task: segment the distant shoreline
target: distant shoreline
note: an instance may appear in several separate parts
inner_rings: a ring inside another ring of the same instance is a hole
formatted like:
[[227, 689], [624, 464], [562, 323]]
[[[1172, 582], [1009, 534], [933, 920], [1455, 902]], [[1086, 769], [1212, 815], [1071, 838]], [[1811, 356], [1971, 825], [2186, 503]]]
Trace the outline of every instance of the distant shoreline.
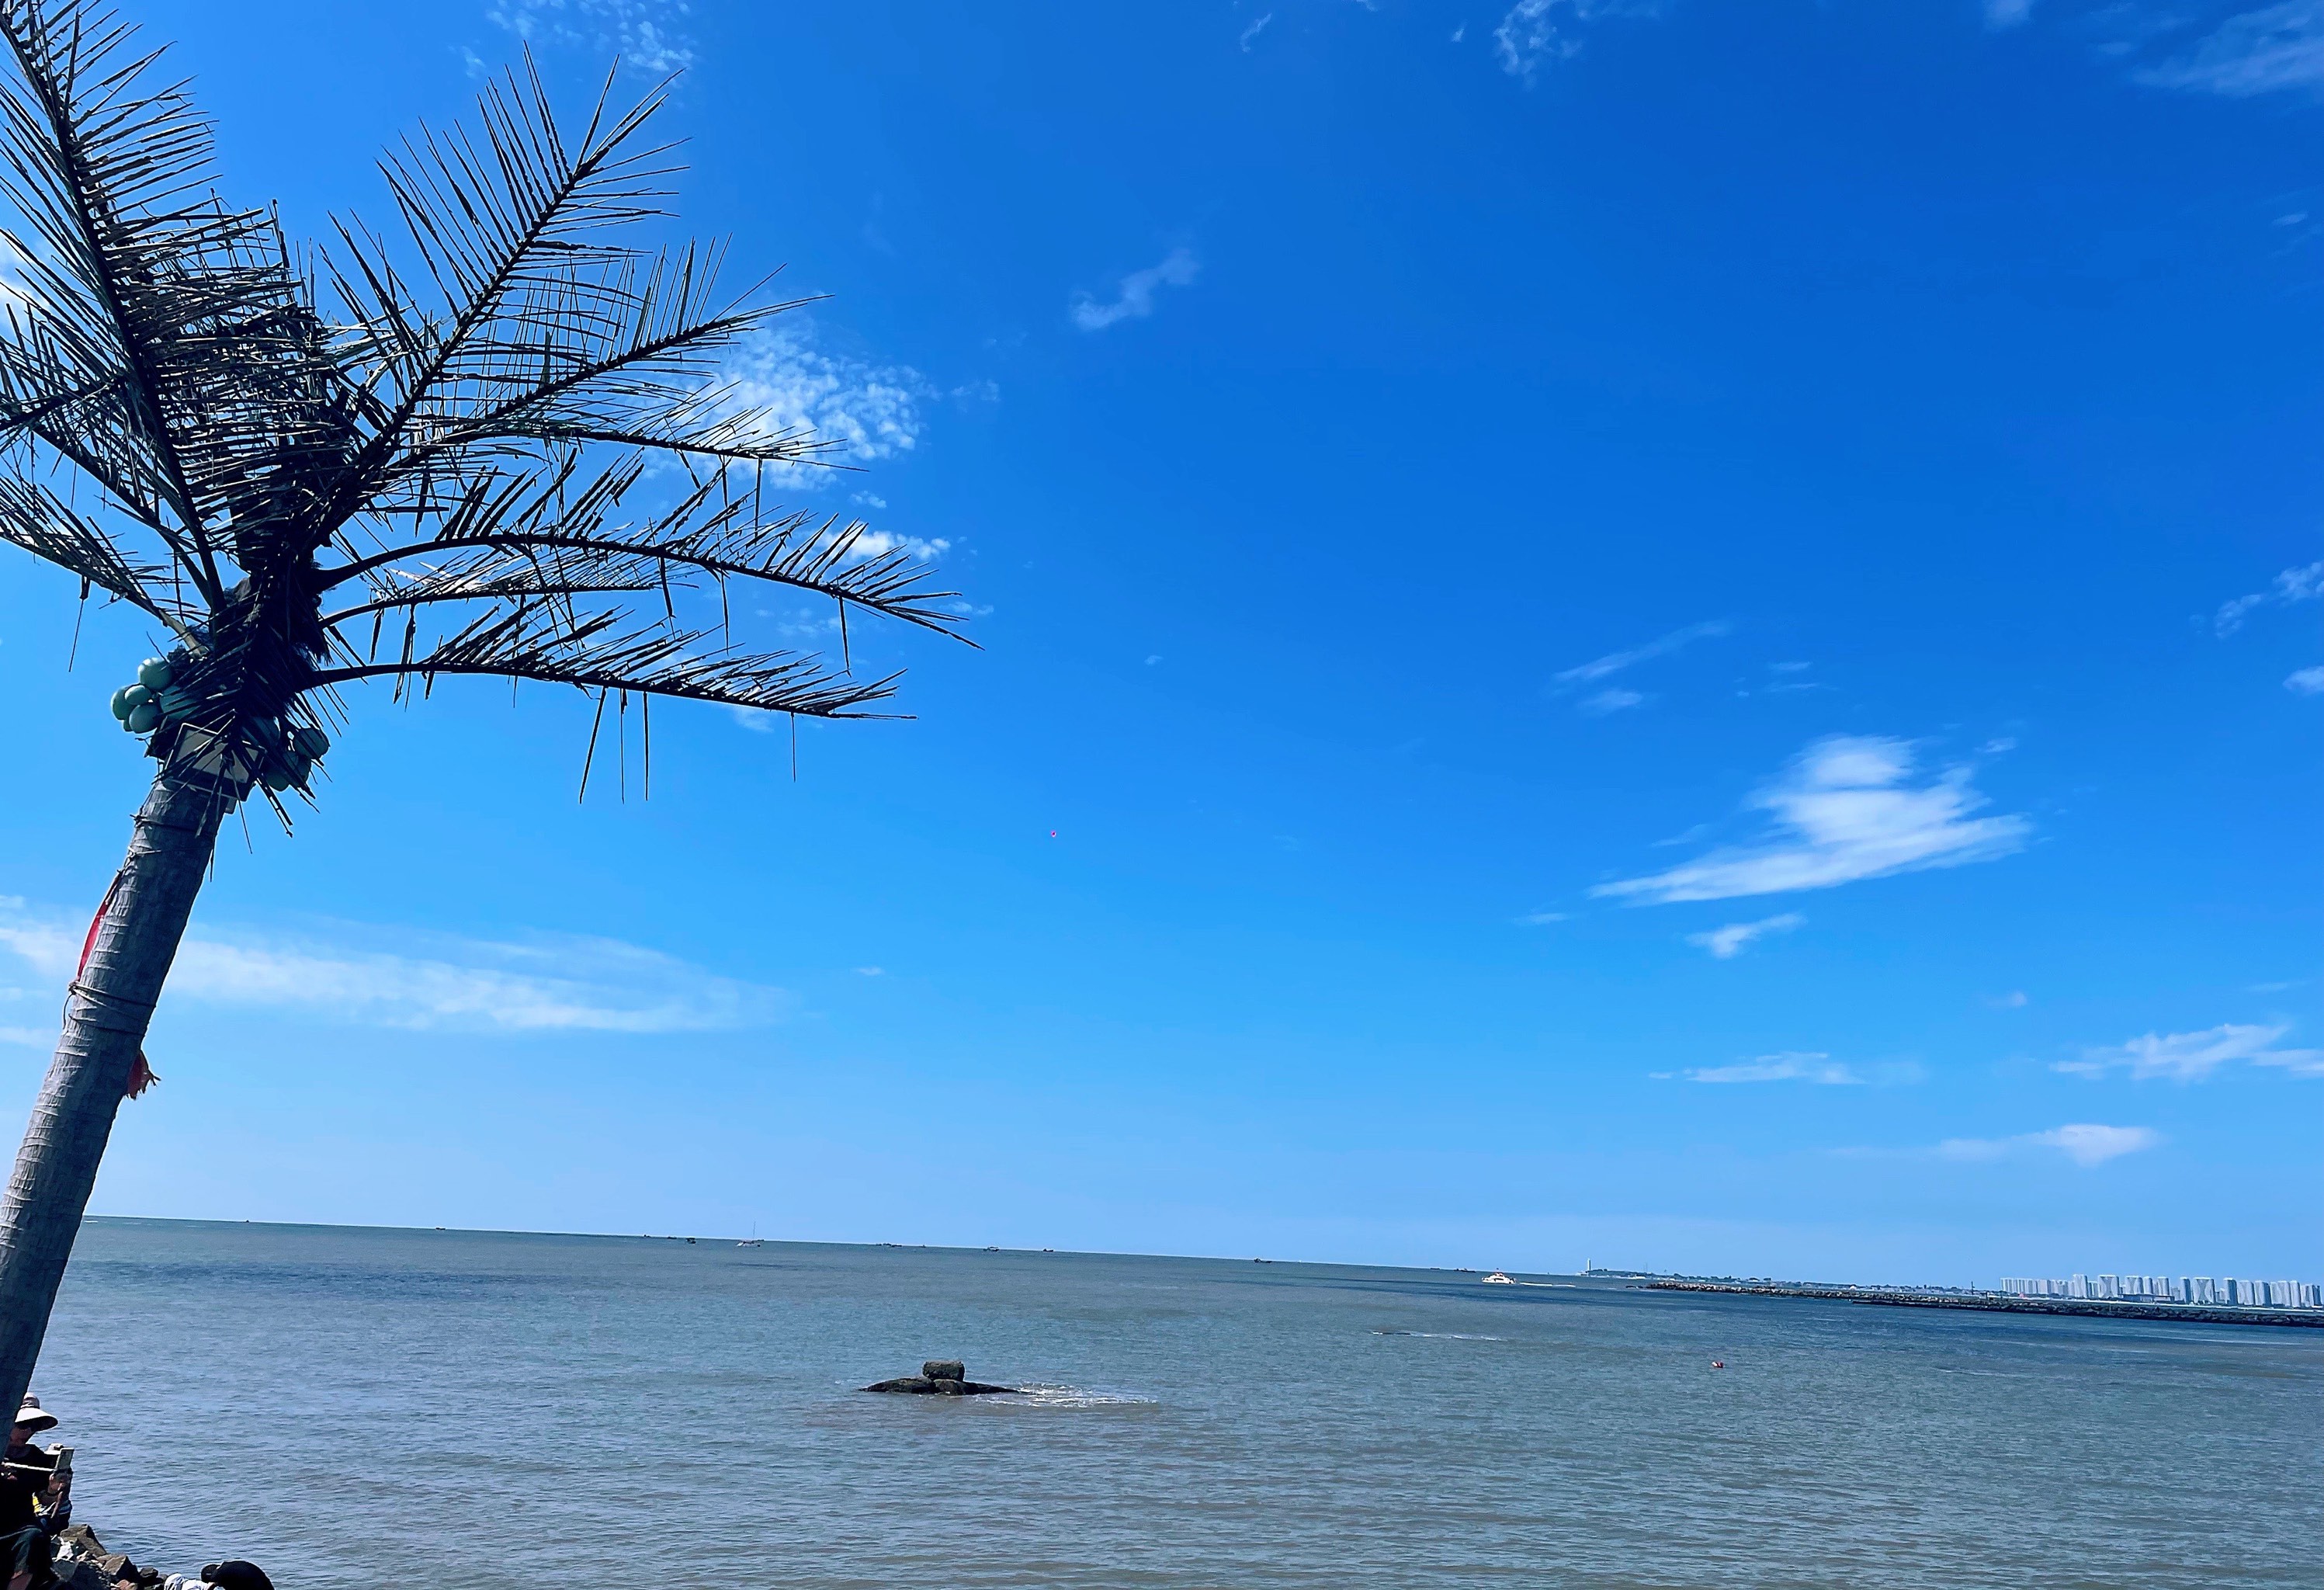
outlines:
[[2169, 1321], [2324, 1328], [2324, 1309], [2296, 1309], [1985, 1295], [1917, 1292], [1899, 1289], [1660, 1280], [1648, 1282], [1647, 1290], [1811, 1299], [1885, 1306], [2163, 1320]]

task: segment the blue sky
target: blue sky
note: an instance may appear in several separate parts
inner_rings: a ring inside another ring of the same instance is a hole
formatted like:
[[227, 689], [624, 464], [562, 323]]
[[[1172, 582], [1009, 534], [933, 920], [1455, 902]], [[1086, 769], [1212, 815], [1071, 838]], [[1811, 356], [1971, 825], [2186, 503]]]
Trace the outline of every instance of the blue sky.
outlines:
[[[373, 153], [419, 120], [448, 121], [524, 37], [575, 111], [620, 50], [619, 94], [678, 66], [684, 228], [734, 238], [733, 274], [831, 295], [737, 354], [736, 374], [836, 437], [864, 469], [788, 485], [936, 554], [973, 605], [978, 650], [856, 631], [869, 661], [908, 665], [907, 723], [806, 726], [792, 739], [712, 707], [657, 713], [651, 802], [636, 760], [575, 800], [589, 714], [581, 700], [447, 687], [415, 709], [358, 697], [321, 805], [295, 836], [232, 827], [149, 1049], [163, 1086], [125, 1109], [96, 1206], [107, 1213], [894, 1240], [1568, 1268], [1584, 1262], [1881, 1280], [2098, 1271], [2324, 1275], [2317, 1209], [2319, 670], [2322, 5], [1723, 0], [823, 7], [611, 0], [350, 7], [139, 0], [218, 117], [230, 187], [312, 234], [334, 208], [385, 215]], [[16, 556], [0, 565], [0, 1110], [17, 1120], [44, 1065], [67, 958], [117, 858], [147, 769], [104, 707], [149, 642], [119, 610], [76, 618], [64, 578]], [[780, 644], [828, 645], [826, 615], [773, 601], [747, 616]]]

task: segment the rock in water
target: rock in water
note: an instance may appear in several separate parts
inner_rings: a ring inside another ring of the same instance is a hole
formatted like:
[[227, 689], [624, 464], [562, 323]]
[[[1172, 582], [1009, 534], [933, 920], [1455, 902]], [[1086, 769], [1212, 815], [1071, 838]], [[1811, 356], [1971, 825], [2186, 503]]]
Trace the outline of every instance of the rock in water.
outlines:
[[1016, 1394], [1018, 1388], [967, 1381], [964, 1362], [956, 1360], [926, 1361], [920, 1375], [888, 1380], [862, 1388], [872, 1392], [949, 1396], [964, 1396], [995, 1394]]

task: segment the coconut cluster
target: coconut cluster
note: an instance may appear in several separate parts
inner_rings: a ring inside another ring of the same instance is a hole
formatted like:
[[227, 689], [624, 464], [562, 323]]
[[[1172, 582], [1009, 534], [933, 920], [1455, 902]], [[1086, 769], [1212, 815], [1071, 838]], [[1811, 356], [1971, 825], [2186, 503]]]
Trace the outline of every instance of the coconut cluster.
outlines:
[[[306, 789], [316, 761], [328, 751], [331, 740], [322, 729], [312, 725], [290, 726], [274, 718], [249, 720], [244, 726], [257, 757], [241, 763], [245, 777], [277, 793], [292, 787]], [[114, 692], [110, 707], [127, 733], [142, 736], [189, 721], [202, 703], [177, 679], [180, 671], [168, 657], [152, 657], [140, 664], [135, 681]]]

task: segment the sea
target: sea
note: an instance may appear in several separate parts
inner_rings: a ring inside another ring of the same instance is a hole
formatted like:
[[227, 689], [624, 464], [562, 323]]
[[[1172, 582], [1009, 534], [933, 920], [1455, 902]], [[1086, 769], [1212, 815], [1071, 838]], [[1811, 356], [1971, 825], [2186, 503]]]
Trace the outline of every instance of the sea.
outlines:
[[[98, 1219], [84, 1227], [34, 1385], [75, 1450], [77, 1516], [141, 1564], [183, 1572], [232, 1555], [260, 1563], [283, 1590], [715, 1587], [1806, 1586], [2317, 1586], [2324, 1567], [2324, 1331], [1908, 1309], [1785, 1299], [1665, 1293], [1597, 1277], [1489, 1286], [1473, 1272], [1163, 1257]], [[871, 1395], [856, 1389], [940, 1356], [1022, 1395], [964, 1400]]]

